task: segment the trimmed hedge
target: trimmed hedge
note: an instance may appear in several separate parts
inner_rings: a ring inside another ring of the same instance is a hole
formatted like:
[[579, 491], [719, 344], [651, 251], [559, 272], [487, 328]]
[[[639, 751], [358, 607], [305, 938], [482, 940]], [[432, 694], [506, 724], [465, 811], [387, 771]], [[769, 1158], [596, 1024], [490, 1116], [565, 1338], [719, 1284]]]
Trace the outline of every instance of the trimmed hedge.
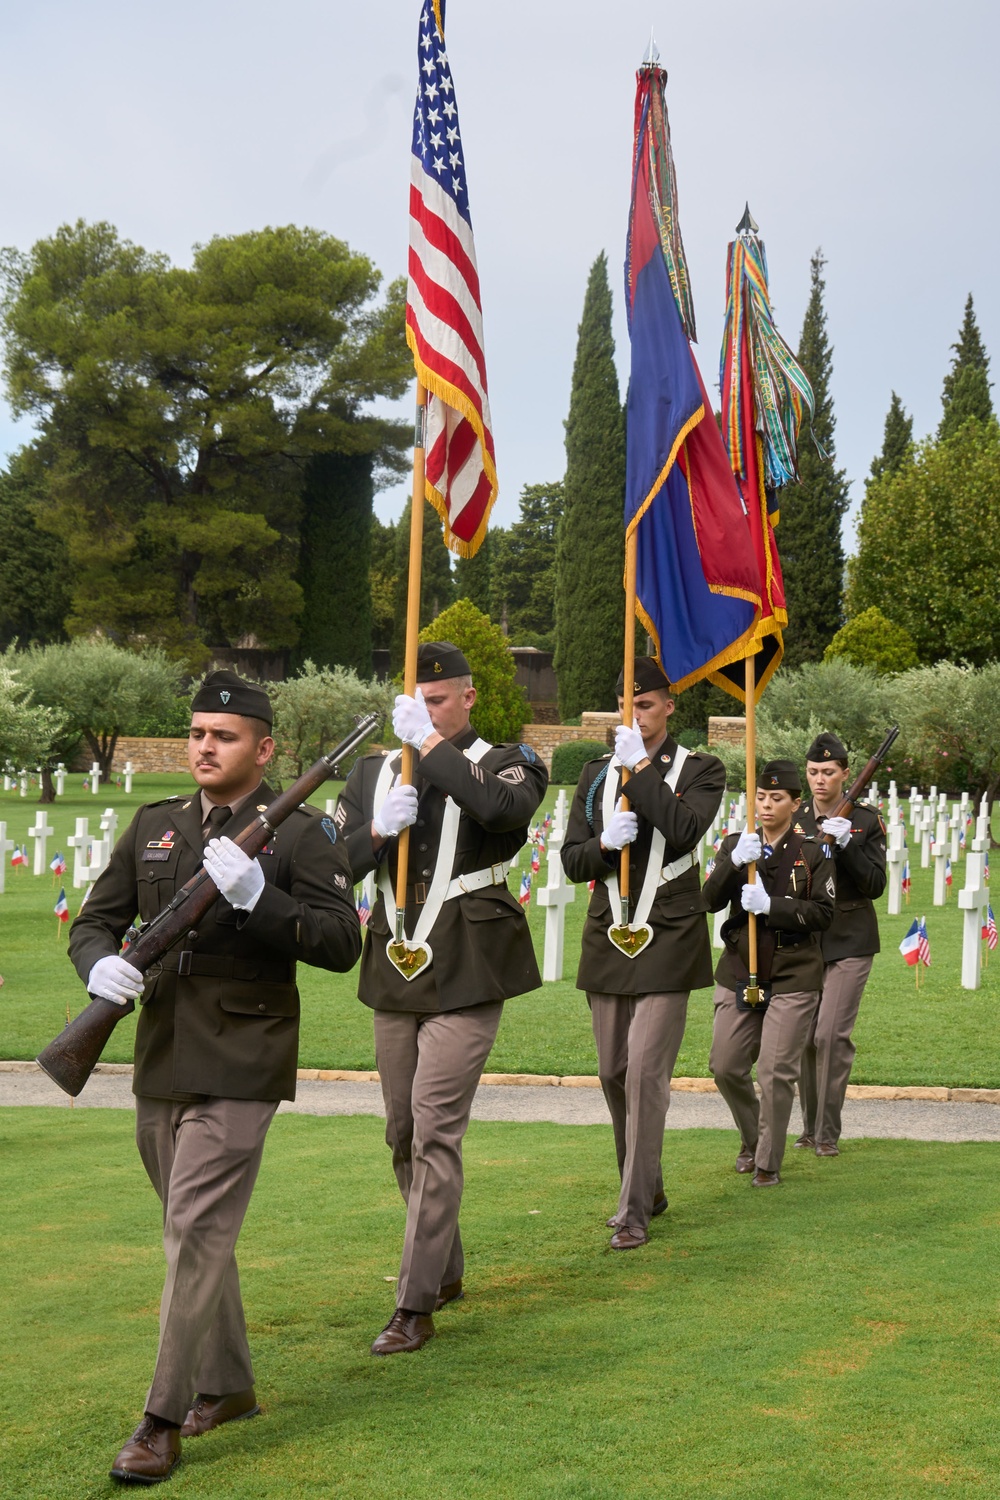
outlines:
[[595, 740], [570, 740], [558, 745], [553, 752], [550, 779], [551, 783], [561, 785], [576, 785], [585, 763], [608, 754], [608, 745]]

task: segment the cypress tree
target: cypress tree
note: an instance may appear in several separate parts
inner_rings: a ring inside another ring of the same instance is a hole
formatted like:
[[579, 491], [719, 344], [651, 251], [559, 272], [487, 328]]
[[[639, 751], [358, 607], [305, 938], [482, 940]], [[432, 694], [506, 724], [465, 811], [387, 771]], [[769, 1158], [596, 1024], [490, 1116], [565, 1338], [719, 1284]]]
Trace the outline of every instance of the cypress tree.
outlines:
[[[444, 544], [442, 523], [431, 503], [425, 500], [421, 573], [420, 629], [449, 607], [454, 599], [454, 580], [451, 569], [451, 553]], [[396, 528], [396, 567], [394, 624], [391, 651], [391, 667], [394, 672], [401, 670], [404, 662], [407, 601], [411, 503], [409, 498]]]
[[307, 466], [303, 490], [298, 577], [304, 597], [300, 636], [294, 658], [298, 666], [309, 658], [320, 668], [341, 665], [353, 668], [365, 681], [372, 675], [372, 618], [370, 577], [373, 482], [371, 454], [342, 454], [330, 452], [313, 456]]
[[832, 349], [827, 338], [823, 271], [826, 261], [820, 249], [811, 258], [811, 289], [797, 355], [812, 385], [816, 406], [812, 433], [826, 456], [822, 457], [805, 433], [799, 451], [800, 483], [785, 486], [780, 493], [780, 519], [777, 540], [785, 584], [789, 623], [784, 635], [786, 664], [793, 667], [822, 659], [824, 650], [842, 624], [841, 599], [845, 564], [840, 522], [850, 500], [844, 471], [836, 469], [834, 439], [835, 422], [831, 391]]
[[[493, 560], [497, 537], [502, 528], [493, 527], [488, 530], [477, 552], [471, 558], [457, 556], [454, 571], [455, 593], [456, 599], [466, 599], [485, 615], [491, 615]], [[493, 623], [499, 623], [499, 619], [495, 619]]]
[[883, 445], [880, 453], [873, 459], [870, 471], [870, 480], [877, 480], [887, 474], [897, 473], [903, 466], [909, 455], [913, 441], [913, 417], [907, 414], [897, 394], [893, 390], [889, 409], [885, 421]]
[[616, 373], [611, 329], [612, 301], [603, 251], [591, 267], [579, 329], [566, 430], [565, 499], [556, 552], [555, 585], [555, 666], [559, 682], [560, 710], [564, 718], [592, 709], [613, 709], [616, 703], [614, 687], [623, 652], [623, 607], [625, 452], [625, 426]]
[[951, 346], [954, 352], [951, 368], [943, 381], [942, 402], [944, 410], [938, 433], [939, 439], [950, 438], [971, 416], [986, 422], [993, 414], [988, 376], [989, 362], [974, 314], [973, 299], [970, 292], [966, 302], [963, 321], [957, 342]]

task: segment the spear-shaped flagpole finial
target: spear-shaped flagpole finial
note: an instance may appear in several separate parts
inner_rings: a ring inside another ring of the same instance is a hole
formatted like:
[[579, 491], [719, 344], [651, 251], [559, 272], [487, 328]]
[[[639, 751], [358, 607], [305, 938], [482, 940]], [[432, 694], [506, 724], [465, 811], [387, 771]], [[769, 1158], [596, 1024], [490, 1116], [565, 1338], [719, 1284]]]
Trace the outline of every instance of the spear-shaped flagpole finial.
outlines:
[[750, 212], [748, 202], [745, 207], [744, 215], [736, 227], [736, 233], [740, 234], [745, 232], [749, 232], [755, 234], [759, 233], [759, 226], [753, 218]]
[[652, 67], [658, 64], [660, 56], [659, 50], [656, 45], [652, 28], [651, 26], [650, 38], [645, 57], [642, 64], [647, 67]]

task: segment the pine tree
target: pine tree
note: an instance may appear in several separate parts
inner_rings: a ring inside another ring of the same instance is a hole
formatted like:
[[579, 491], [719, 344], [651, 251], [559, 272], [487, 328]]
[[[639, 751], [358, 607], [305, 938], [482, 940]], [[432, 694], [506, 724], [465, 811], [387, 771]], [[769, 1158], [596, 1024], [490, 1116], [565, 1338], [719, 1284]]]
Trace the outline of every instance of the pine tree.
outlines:
[[805, 432], [799, 450], [800, 483], [788, 485], [780, 493], [780, 521], [777, 538], [785, 585], [789, 622], [785, 635], [785, 662], [789, 667], [822, 659], [824, 650], [842, 624], [841, 598], [845, 564], [840, 522], [850, 500], [844, 471], [836, 469], [834, 438], [835, 422], [830, 384], [832, 375], [832, 349], [827, 338], [823, 271], [826, 261], [820, 249], [811, 259], [811, 289], [797, 355], [812, 385], [815, 399], [814, 436], [826, 456], [822, 456]]
[[308, 463], [302, 497], [303, 509], [298, 577], [304, 593], [300, 637], [294, 660], [297, 667], [309, 659], [319, 668], [340, 665], [353, 668], [366, 681], [372, 674], [371, 542], [373, 485], [371, 454], [316, 454]]
[[951, 346], [954, 352], [951, 369], [944, 378], [942, 397], [944, 412], [937, 436], [942, 439], [952, 437], [970, 416], [986, 422], [993, 414], [988, 376], [989, 362], [974, 314], [973, 299], [970, 292], [966, 302], [963, 321], [957, 342]]
[[614, 709], [614, 685], [622, 661], [624, 540], [625, 426], [615, 366], [611, 325], [612, 303], [604, 252], [591, 267], [579, 331], [566, 432], [565, 502], [556, 551], [555, 590], [555, 666], [559, 681], [560, 710], [564, 718], [591, 709]]
[[[492, 526], [487, 532], [479, 548], [472, 557], [457, 557], [454, 571], [455, 595], [458, 600], [464, 599], [470, 601], [482, 614], [491, 615], [493, 556], [496, 549], [497, 537], [504, 529]], [[494, 618], [494, 623], [500, 623], [498, 618]]]
[[913, 418], [907, 414], [897, 394], [893, 390], [889, 409], [885, 421], [883, 445], [880, 453], [873, 459], [870, 471], [870, 480], [878, 480], [884, 475], [898, 472], [908, 457], [913, 443]]
[[493, 618], [499, 622], [506, 620], [508, 637], [513, 645], [531, 645], [541, 649], [553, 649], [555, 562], [558, 528], [564, 505], [564, 487], [561, 480], [548, 484], [525, 485], [520, 498], [520, 517], [508, 530], [498, 535], [499, 545], [494, 553], [492, 586]]

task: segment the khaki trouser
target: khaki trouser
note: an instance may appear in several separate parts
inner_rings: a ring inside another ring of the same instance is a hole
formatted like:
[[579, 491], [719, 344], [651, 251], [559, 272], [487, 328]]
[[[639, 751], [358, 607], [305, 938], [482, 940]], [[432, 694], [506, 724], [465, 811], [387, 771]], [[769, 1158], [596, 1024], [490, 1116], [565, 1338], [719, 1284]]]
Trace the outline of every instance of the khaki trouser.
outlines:
[[[713, 1036], [709, 1065], [719, 1090], [729, 1106], [741, 1138], [742, 1148], [754, 1152], [757, 1170], [778, 1172], [782, 1161], [801, 1058], [819, 1001], [819, 992], [794, 992], [775, 995], [764, 1012], [737, 1010], [735, 991], [715, 986]], [[759, 1104], [751, 1077], [751, 1067], [756, 1060], [761, 1095]]]
[[661, 1157], [666, 1115], [670, 1099], [670, 1079], [684, 1033], [689, 992], [663, 992], [635, 996], [588, 993], [598, 1060], [600, 1082], [612, 1119], [621, 1185], [616, 1218], [619, 1224], [647, 1229], [653, 1203], [663, 1196]]
[[146, 1399], [146, 1410], [167, 1421], [182, 1424], [196, 1393], [227, 1394], [248, 1389], [254, 1382], [234, 1251], [259, 1168], [267, 1130], [277, 1107], [277, 1102], [213, 1098], [194, 1104], [138, 1096], [136, 1103], [136, 1140], [145, 1169], [163, 1204], [163, 1245], [168, 1268], [160, 1308], [160, 1340], [154, 1376]]
[[458, 1222], [463, 1185], [462, 1144], [477, 1087], [499, 1025], [504, 1002], [500, 1001], [444, 1013], [374, 1012], [375, 1049], [387, 1119], [386, 1140], [392, 1151], [393, 1168], [407, 1209], [403, 1251], [397, 1288], [397, 1306], [411, 1312], [432, 1313], [440, 1288], [463, 1277], [464, 1257]]
[[840, 959], [825, 965], [821, 998], [810, 1035], [803, 1053], [799, 1086], [803, 1118], [803, 1134], [814, 1139], [817, 1144], [838, 1144], [842, 1126], [842, 1111], [856, 1049], [851, 1038], [864, 989], [873, 964], [873, 955]]

